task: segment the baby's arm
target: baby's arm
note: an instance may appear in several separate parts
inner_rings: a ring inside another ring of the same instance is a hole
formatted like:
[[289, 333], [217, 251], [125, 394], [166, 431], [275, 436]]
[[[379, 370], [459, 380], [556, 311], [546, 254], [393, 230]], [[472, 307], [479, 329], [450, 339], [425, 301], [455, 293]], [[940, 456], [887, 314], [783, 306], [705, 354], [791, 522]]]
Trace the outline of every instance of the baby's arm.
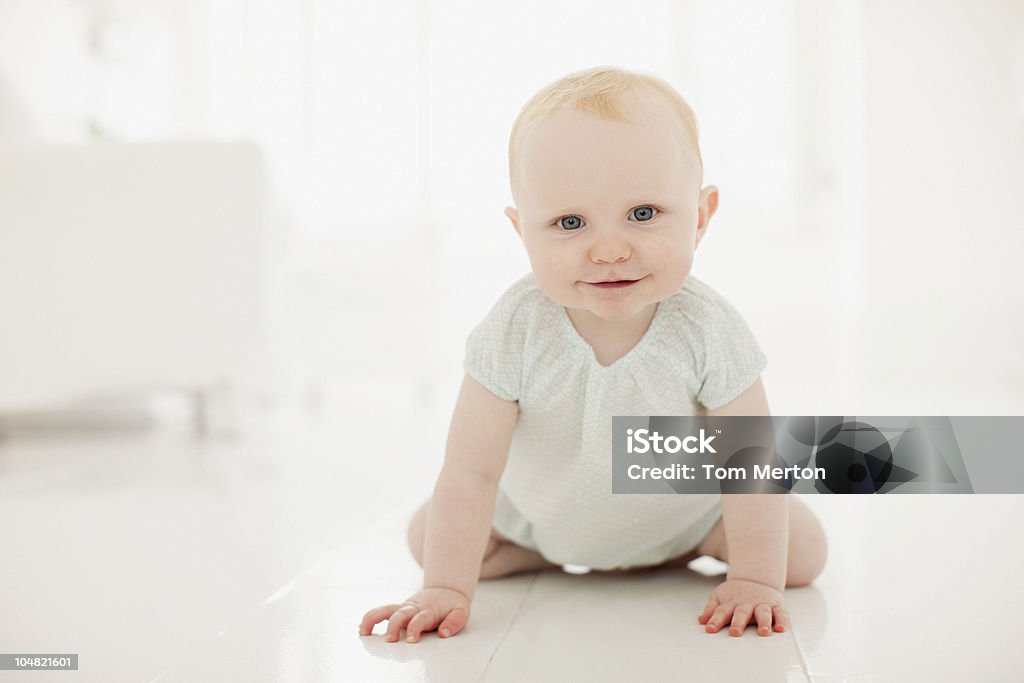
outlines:
[[[781, 595], [786, 583], [789, 521], [789, 501], [784, 495], [766, 494], [722, 494], [723, 520], [728, 547], [728, 579], [715, 589], [698, 620], [710, 632], [716, 632], [731, 622], [730, 635], [740, 636], [753, 618], [760, 635], [770, 635], [774, 621], [774, 630], [780, 632], [788, 629], [788, 618]], [[762, 383], [759, 378], [751, 387], [727, 405], [707, 412], [709, 416], [743, 415], [756, 416], [770, 414]]]
[[360, 635], [369, 635], [377, 622], [388, 620], [387, 641], [397, 641], [402, 627], [407, 628], [407, 641], [416, 642], [422, 632], [437, 629], [442, 637], [454, 635], [464, 627], [469, 617], [469, 606], [478, 583], [482, 559], [490, 533], [497, 488], [506, 463], [511, 435], [518, 416], [518, 403], [500, 399], [466, 374], [455, 408], [449, 431], [444, 464], [435, 487], [427, 518], [423, 556], [424, 588], [400, 605], [393, 604], [376, 608], [365, 615], [360, 626]]

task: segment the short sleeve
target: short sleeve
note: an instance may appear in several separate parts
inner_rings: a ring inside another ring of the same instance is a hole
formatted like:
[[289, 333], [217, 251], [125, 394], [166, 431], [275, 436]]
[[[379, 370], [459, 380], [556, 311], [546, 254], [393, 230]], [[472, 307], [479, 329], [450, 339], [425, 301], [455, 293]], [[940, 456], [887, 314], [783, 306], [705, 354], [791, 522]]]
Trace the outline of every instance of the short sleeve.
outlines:
[[727, 404], [739, 396], [755, 382], [767, 365], [767, 359], [748, 326], [735, 308], [719, 296], [711, 308], [705, 336], [705, 360], [701, 386], [695, 399], [708, 410], [714, 410]]
[[463, 366], [466, 373], [499, 398], [510, 401], [519, 400], [522, 369], [523, 351], [529, 312], [523, 287], [524, 282], [520, 281], [502, 296], [487, 315], [471, 332], [467, 339]]

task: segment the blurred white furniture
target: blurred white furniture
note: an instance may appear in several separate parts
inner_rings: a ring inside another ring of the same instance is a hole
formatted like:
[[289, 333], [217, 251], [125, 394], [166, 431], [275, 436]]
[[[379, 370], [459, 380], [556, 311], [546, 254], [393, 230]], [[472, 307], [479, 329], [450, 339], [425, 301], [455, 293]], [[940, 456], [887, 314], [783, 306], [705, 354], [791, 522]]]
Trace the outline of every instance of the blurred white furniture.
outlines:
[[152, 389], [169, 387], [197, 398], [200, 408], [210, 386], [231, 387], [257, 373], [266, 351], [265, 179], [260, 150], [250, 143], [177, 142], [160, 144], [0, 145], [0, 414], [51, 407], [86, 395], [139, 396]]

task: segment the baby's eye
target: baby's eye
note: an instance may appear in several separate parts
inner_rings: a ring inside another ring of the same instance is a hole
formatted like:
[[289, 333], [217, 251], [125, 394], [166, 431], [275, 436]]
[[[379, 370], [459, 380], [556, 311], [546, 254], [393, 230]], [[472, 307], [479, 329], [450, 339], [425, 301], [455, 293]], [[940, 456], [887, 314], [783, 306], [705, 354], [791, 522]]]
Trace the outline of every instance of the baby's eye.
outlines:
[[646, 206], [638, 207], [631, 212], [638, 221], [650, 221], [658, 211], [654, 207]]
[[582, 219], [577, 216], [566, 216], [559, 219], [556, 224], [564, 230], [569, 231], [573, 231], [582, 227]]

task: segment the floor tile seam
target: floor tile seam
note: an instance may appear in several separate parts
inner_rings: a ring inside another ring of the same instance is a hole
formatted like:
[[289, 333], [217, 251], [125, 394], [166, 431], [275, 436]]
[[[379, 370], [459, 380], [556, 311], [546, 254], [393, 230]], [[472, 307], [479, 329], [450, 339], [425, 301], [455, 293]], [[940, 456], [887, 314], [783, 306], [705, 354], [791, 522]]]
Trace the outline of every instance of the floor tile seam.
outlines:
[[524, 605], [533, 591], [541, 575], [541, 572], [535, 572], [528, 586], [516, 607], [513, 615], [494, 647], [486, 663], [477, 680], [479, 683], [485, 680], [489, 669], [498, 653], [521, 614]]
[[814, 680], [811, 673], [808, 659], [797, 636], [797, 632], [791, 621], [789, 635], [796, 651], [797, 657], [800, 663], [801, 669], [805, 677], [809, 683], [813, 683]]

